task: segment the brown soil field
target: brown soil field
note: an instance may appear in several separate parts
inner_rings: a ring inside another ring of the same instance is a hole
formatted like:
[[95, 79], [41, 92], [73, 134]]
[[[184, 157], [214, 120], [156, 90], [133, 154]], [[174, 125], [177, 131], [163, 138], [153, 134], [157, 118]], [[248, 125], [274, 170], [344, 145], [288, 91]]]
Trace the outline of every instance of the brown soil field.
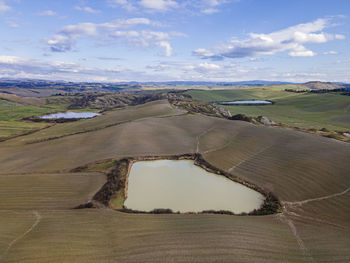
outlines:
[[69, 209], [82, 203], [91, 200], [92, 197], [104, 183], [106, 179], [105, 174], [91, 173], [70, 173], [66, 174], [29, 174], [7, 175], [0, 175], [0, 197], [1, 201], [0, 206], [0, 210], [20, 210], [65, 209]]
[[[164, 100], [108, 112], [102, 116], [89, 120], [60, 124], [42, 131], [0, 143], [0, 262], [215, 262], [350, 262], [350, 257], [350, 189], [350, 145], [336, 140], [287, 129], [259, 126], [245, 122], [227, 120], [195, 114], [186, 114], [171, 107]], [[157, 215], [120, 213], [109, 208], [73, 210], [75, 206], [89, 200], [105, 181], [105, 176], [100, 173], [72, 173], [71, 169], [105, 159], [146, 156], [169, 156], [200, 152], [208, 163], [237, 177], [275, 194], [283, 205], [282, 213], [266, 216], [244, 216], [184, 214]]]

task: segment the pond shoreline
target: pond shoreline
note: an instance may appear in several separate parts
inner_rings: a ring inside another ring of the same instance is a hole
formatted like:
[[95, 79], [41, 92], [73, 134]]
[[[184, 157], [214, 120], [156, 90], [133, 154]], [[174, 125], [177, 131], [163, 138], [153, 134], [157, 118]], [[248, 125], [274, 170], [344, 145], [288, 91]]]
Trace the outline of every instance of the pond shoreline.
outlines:
[[[61, 112], [49, 113], [42, 116], [36, 116], [26, 117], [21, 120], [24, 121], [39, 122], [54, 123], [58, 123], [73, 122], [81, 120], [86, 120], [95, 118], [103, 114], [103, 111], [95, 112], [83, 112], [65, 111], [59, 111]], [[96, 115], [89, 117], [81, 117], [75, 118], [77, 117], [71, 118], [60, 117], [58, 118], [45, 118], [43, 117], [57, 114], [66, 114], [69, 113], [78, 113], [76, 114], [83, 113], [92, 113], [96, 114]]]
[[[113, 169], [107, 173], [107, 182], [102, 187], [94, 196], [90, 202], [75, 207], [76, 209], [85, 208], [97, 208], [106, 207], [113, 208], [111, 205], [111, 201], [118, 196], [123, 195], [123, 204], [127, 196], [128, 179], [131, 167], [135, 162], [144, 161], [167, 160], [193, 160], [195, 165], [202, 168], [208, 172], [223, 176], [235, 182], [243, 185], [262, 194], [265, 198], [259, 209], [255, 209], [248, 213], [235, 214], [230, 211], [223, 211], [207, 210], [200, 212], [188, 212], [186, 213], [174, 212], [170, 209], [155, 209], [151, 211], [138, 211], [126, 208], [126, 207], [115, 209], [116, 211], [128, 213], [159, 214], [179, 214], [200, 214], [204, 213], [238, 215], [268, 215], [280, 212], [282, 207], [278, 199], [272, 193], [242, 179], [235, 177], [228, 173], [222, 170], [217, 168], [209, 163], [198, 152], [193, 154], [188, 154], [165, 156], [128, 157], [123, 159], [115, 160], [115, 165]], [[86, 166], [77, 168], [72, 171], [76, 172], [80, 171], [89, 166]]]
[[[218, 105], [233, 106], [262, 106], [271, 105], [275, 104], [275, 102], [270, 100], [262, 100], [256, 99], [252, 99], [250, 100], [239, 100], [229, 101], [213, 102], [213, 103]], [[247, 103], [245, 102], [247, 101]], [[256, 101], [258, 102], [255, 102]]]

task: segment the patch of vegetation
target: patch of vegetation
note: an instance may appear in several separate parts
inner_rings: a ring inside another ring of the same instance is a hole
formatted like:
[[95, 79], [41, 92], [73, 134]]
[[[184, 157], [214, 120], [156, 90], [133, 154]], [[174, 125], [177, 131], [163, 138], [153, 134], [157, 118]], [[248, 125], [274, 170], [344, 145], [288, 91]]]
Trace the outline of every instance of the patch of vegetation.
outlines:
[[125, 107], [126, 106], [142, 104], [149, 102], [166, 98], [166, 93], [162, 92], [145, 92], [129, 93], [112, 93], [94, 92], [66, 94], [62, 96], [57, 96], [47, 97], [46, 101], [49, 104], [69, 104], [68, 109], [83, 109], [87, 108], [100, 109], [106, 110], [109, 109]]
[[237, 120], [249, 122], [253, 123], [257, 122], [255, 120], [255, 118], [247, 116], [244, 114], [236, 114], [229, 118], [231, 120]]
[[263, 204], [259, 209], [255, 209], [251, 212], [247, 214], [250, 215], [265, 215], [274, 214], [277, 212], [281, 212], [282, 210], [280, 203], [278, 200], [276, 196], [275, 197], [272, 193], [268, 193], [265, 195], [265, 199]]
[[65, 110], [68, 105], [61, 105], [53, 104], [49, 106], [44, 105], [42, 106], [38, 106], [20, 103], [8, 100], [0, 99], [0, 122], [1, 126], [0, 133], [0, 139], [4, 139], [6, 138], [29, 133], [49, 126], [49, 124], [28, 122], [21, 120], [25, 118], [32, 116], [40, 116], [45, 114], [52, 113]]
[[118, 160], [110, 159], [108, 160], [106, 160], [97, 162], [73, 169], [72, 172], [107, 172], [117, 164]]
[[93, 200], [98, 202], [106, 206], [110, 206], [110, 201], [115, 197], [116, 193], [125, 188], [126, 178], [128, 171], [130, 163], [131, 162], [127, 159], [122, 159], [116, 163], [115, 167], [111, 169], [111, 170], [107, 175], [107, 181], [99, 191], [94, 195]]
[[234, 215], [234, 213], [230, 211], [224, 210], [204, 210], [200, 213], [207, 214], [214, 214], [229, 215]]

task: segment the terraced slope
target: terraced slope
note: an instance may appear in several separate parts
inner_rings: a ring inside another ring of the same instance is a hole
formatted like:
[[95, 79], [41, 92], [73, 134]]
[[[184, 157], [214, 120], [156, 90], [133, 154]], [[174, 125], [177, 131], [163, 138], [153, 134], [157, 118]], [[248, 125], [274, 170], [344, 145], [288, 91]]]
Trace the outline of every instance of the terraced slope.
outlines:
[[[350, 262], [349, 190], [350, 182], [350, 145], [331, 139], [285, 129], [257, 126], [244, 122], [227, 120], [191, 114], [185, 115], [169, 107], [166, 102], [160, 101], [142, 106], [141, 117], [129, 117], [137, 113], [133, 107], [103, 116], [104, 120], [99, 123], [99, 117], [93, 120], [98, 128], [75, 134], [82, 127], [89, 127], [87, 120], [82, 121], [72, 128], [73, 132], [60, 137], [59, 124], [51, 128], [49, 140], [40, 141], [37, 133], [0, 143], [0, 262], [221, 262]], [[270, 190], [280, 198], [284, 207], [283, 212], [272, 216], [185, 215], [155, 215], [125, 214], [106, 209], [71, 210], [76, 204], [89, 199], [91, 195], [102, 183], [103, 175], [95, 173], [82, 174], [68, 173], [73, 168], [100, 160], [133, 156], [170, 155], [200, 152], [209, 163], [238, 177]], [[165, 108], [169, 109], [156, 114], [151, 108]], [[121, 121], [118, 125], [102, 126], [106, 122], [111, 123]]]

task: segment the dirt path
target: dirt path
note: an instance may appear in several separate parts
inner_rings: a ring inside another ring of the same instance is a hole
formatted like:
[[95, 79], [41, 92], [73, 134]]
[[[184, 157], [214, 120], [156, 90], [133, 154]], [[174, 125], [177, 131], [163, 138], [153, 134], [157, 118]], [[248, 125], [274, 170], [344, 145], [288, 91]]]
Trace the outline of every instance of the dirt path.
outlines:
[[283, 213], [284, 214], [278, 214], [277, 217], [279, 220], [287, 224], [290, 230], [294, 236], [303, 255], [307, 260], [309, 262], [315, 262], [308, 249], [298, 233], [297, 229], [294, 224], [292, 220], [289, 218]]
[[207, 150], [202, 152], [202, 155], [217, 151], [221, 150], [227, 147], [234, 142], [235, 138], [242, 130], [246, 129], [246, 127], [239, 127], [241, 128], [237, 129], [236, 133], [234, 133], [230, 139], [223, 145], [216, 147], [212, 149]]
[[6, 256], [10, 250], [16, 243], [22, 239], [28, 234], [40, 223], [41, 219], [41, 215], [37, 211], [33, 211], [34, 216], [35, 214], [36, 219], [35, 221], [29, 229], [19, 236], [9, 243], [8, 247], [7, 248], [3, 254], [0, 258], [0, 259]]
[[217, 126], [215, 125], [211, 127], [199, 134], [196, 139], [197, 139], [196, 153], [199, 153], [200, 139], [200, 138], [212, 130]]
[[298, 217], [304, 219], [313, 221], [322, 224], [326, 224], [335, 227], [341, 228], [349, 231], [350, 229], [349, 227], [342, 225], [334, 223], [321, 219], [308, 216], [303, 216], [298, 214], [294, 212], [289, 211], [285, 211], [285, 213], [291, 216]]
[[333, 194], [320, 197], [316, 198], [308, 199], [301, 201], [290, 202], [286, 201], [282, 201], [283, 206], [284, 205], [291, 206], [300, 206], [306, 204], [310, 202], [319, 201], [328, 199], [343, 195], [350, 191], [350, 187], [341, 192]]

